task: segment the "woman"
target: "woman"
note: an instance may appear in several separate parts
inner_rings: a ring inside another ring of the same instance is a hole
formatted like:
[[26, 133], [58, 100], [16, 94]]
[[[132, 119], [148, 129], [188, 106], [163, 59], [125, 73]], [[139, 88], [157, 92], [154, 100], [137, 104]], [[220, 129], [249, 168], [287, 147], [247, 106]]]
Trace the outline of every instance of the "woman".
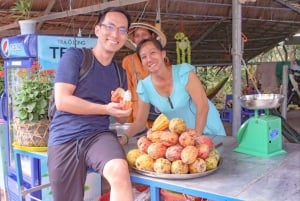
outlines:
[[208, 100], [202, 84], [200, 80], [196, 75], [194, 66], [185, 63], [171, 66], [165, 63], [166, 52], [158, 41], [154, 39], [146, 39], [141, 41], [137, 47], [137, 53], [144, 67], [148, 69], [151, 74], [144, 79], [139, 81], [137, 91], [139, 98], [137, 117], [138, 121], [136, 121], [130, 126], [126, 132], [127, 137], [132, 136], [145, 124], [149, 110], [150, 103], [155, 106], [170, 119], [177, 117], [185, 119], [188, 128], [194, 128], [200, 135], [205, 134], [226, 135], [223, 125], [218, 112], [212, 102]]

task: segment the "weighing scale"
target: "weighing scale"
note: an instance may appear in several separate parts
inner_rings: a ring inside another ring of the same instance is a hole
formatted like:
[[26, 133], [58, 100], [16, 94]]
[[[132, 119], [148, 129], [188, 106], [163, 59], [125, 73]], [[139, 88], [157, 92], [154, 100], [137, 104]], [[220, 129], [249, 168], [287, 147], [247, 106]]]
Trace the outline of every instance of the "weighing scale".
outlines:
[[[281, 121], [280, 117], [274, 116], [269, 114], [269, 109], [274, 108], [278, 108], [282, 102], [285, 96], [278, 94], [254, 94], [252, 95], [246, 95], [240, 97], [241, 105], [248, 109], [254, 110], [254, 116], [245, 121], [238, 130], [237, 139], [238, 146], [234, 150], [234, 151], [260, 157], [271, 157], [277, 155], [287, 153], [282, 148], [282, 138]], [[264, 110], [264, 113], [258, 112], [260, 110]]]

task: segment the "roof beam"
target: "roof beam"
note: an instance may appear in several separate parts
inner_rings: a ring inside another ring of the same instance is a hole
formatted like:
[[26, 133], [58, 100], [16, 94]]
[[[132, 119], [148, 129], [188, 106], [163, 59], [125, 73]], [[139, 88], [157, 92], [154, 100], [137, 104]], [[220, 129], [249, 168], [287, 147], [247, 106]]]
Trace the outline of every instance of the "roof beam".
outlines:
[[[44, 16], [49, 14], [51, 11], [56, 2], [56, 0], [50, 0], [50, 3], [49, 1], [48, 5], [43, 14]], [[40, 21], [37, 26], [37, 30], [41, 30], [40, 29], [42, 26], [44, 22], [45, 21]]]
[[[96, 12], [100, 10], [102, 10], [108, 7], [116, 7], [139, 3], [144, 2], [149, 0], [113, 0], [115, 1], [110, 1], [106, 3], [97, 4], [90, 6], [80, 8], [66, 11], [56, 13], [48, 14], [50, 15], [45, 15], [40, 17], [32, 18], [32, 20], [36, 20], [37, 22], [41, 22], [55, 19], [73, 16], [94, 12]], [[18, 22], [14, 22], [14, 23], [0, 27], [0, 32], [3, 32], [1, 31], [19, 27]]]
[[298, 13], [299, 15], [300, 13], [300, 9], [296, 7], [291, 5], [291, 4], [285, 2], [287, 1], [279, 0], [274, 0], [277, 2], [285, 6]]

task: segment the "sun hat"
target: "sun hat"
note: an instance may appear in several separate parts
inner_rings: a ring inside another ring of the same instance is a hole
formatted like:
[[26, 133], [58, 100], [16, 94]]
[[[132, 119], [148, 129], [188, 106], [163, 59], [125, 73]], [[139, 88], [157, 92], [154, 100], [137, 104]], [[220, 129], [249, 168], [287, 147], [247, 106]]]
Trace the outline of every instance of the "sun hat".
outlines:
[[146, 23], [142, 23], [138, 22], [140, 23], [132, 23], [129, 29], [128, 36], [128, 38], [125, 44], [126, 47], [130, 49], [135, 51], [136, 49], [137, 43], [136, 45], [133, 41], [133, 34], [136, 28], [143, 28], [149, 30], [155, 34], [156, 35], [156, 39], [160, 41], [163, 47], [165, 47], [167, 42], [166, 36], [165, 35], [161, 30], [156, 27]]

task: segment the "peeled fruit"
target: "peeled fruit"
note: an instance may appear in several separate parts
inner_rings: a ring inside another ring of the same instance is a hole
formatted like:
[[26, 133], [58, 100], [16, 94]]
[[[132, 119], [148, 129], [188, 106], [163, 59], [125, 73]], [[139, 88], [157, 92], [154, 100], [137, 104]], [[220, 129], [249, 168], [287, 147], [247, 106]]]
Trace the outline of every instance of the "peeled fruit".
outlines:
[[182, 162], [187, 163], [185, 164], [190, 164], [194, 162], [198, 156], [198, 149], [194, 146], [186, 146], [188, 147], [184, 147], [181, 153], [181, 158]]
[[145, 136], [140, 137], [137, 141], [137, 145], [138, 149], [146, 153], [147, 153], [147, 150], [150, 145], [151, 143], [152, 145], [152, 141], [151, 141]]
[[171, 162], [168, 160], [164, 158], [159, 158], [157, 159], [156, 159], [153, 166], [154, 172], [159, 173], [163, 173], [167, 174], [171, 173]]
[[173, 132], [180, 134], [183, 133], [186, 129], [186, 124], [184, 119], [180, 118], [174, 118], [170, 120], [169, 125], [169, 129], [172, 133]]
[[206, 165], [206, 169], [208, 170], [212, 170], [217, 168], [218, 164], [218, 159], [217, 161], [216, 157], [209, 157], [205, 159]]
[[122, 110], [126, 110], [132, 107], [132, 96], [130, 91], [128, 90], [124, 90], [123, 88], [119, 87], [117, 89], [112, 92], [111, 97], [111, 101], [113, 102], [120, 103], [120, 106]]
[[179, 137], [179, 143], [184, 147], [188, 146], [192, 146], [195, 144], [195, 140], [194, 137], [187, 132], [183, 132]]
[[135, 167], [135, 163], [137, 158], [141, 155], [145, 153], [138, 149], [131, 149], [133, 150], [129, 150], [126, 155], [126, 158], [130, 167]]
[[181, 153], [183, 149], [183, 147], [181, 145], [177, 144], [172, 146], [171, 146], [167, 148], [166, 152], [165, 157], [170, 161], [180, 160], [181, 158]]
[[167, 131], [153, 131], [149, 129], [147, 133], [147, 137], [150, 141], [155, 142], [160, 142], [161, 136]]
[[141, 155], [136, 159], [136, 163], [135, 164], [137, 169], [141, 170], [152, 171], [153, 171], [153, 169], [154, 159], [152, 158], [147, 154], [143, 154]]
[[113, 92], [112, 90], [111, 97], [111, 101], [113, 102], [120, 103], [123, 98], [125, 91], [123, 88], [120, 87], [116, 88]]
[[203, 159], [199, 158], [197, 158], [194, 162], [188, 165], [189, 167], [189, 173], [202, 173], [206, 171], [206, 163]]
[[189, 170], [188, 165], [189, 164], [185, 164], [182, 160], [175, 160], [177, 161], [173, 161], [171, 165], [171, 173], [174, 174], [187, 174]]
[[208, 145], [206, 144], [198, 144], [199, 145], [196, 145], [197, 150], [198, 148], [198, 158], [206, 159], [208, 157], [210, 153], [210, 149]]
[[160, 136], [160, 140], [164, 145], [169, 146], [171, 146], [177, 144], [178, 142], [179, 137], [177, 133], [172, 132], [168, 131], [166, 131]]
[[169, 119], [162, 113], [154, 120], [151, 130], [154, 131], [162, 131], [168, 128], [169, 126]]
[[150, 145], [147, 150], [147, 152], [150, 157], [154, 159], [157, 159], [161, 157], [164, 157], [166, 152], [167, 148], [166, 146], [159, 142], [155, 142], [151, 144]]
[[195, 138], [196, 142], [196, 144], [207, 144], [209, 147], [211, 151], [214, 147], [214, 142], [212, 138], [208, 136], [204, 135], [200, 135]]

